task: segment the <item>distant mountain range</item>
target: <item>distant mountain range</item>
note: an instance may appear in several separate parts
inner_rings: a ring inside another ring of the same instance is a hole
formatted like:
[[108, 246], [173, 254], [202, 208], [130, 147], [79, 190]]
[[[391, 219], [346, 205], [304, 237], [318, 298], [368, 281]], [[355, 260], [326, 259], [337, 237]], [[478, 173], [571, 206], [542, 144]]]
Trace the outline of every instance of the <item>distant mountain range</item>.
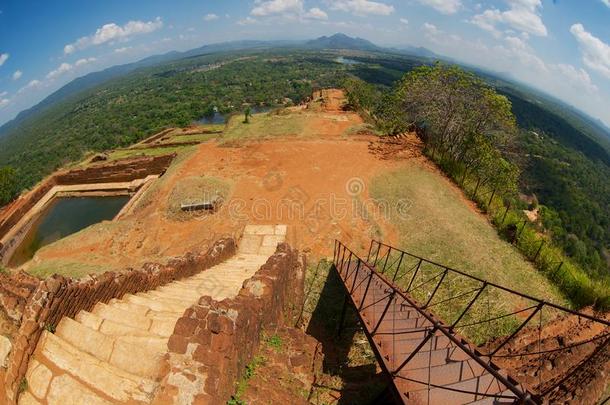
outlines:
[[[183, 52], [173, 51], [164, 54], [151, 56], [136, 62], [127, 64], [110, 67], [101, 71], [90, 73], [74, 80], [59, 89], [34, 106], [19, 113], [16, 118], [0, 126], [0, 137], [21, 124], [30, 117], [52, 105], [66, 100], [74, 95], [102, 84], [108, 81], [125, 75], [137, 69], [156, 65], [165, 62], [215, 53], [254, 49], [260, 49], [284, 47], [292, 47], [316, 50], [329, 49], [335, 50], [340, 49], [365, 51], [370, 52], [386, 52], [431, 59], [441, 59], [456, 63], [425, 48], [408, 46], [389, 48], [380, 47], [365, 39], [351, 37], [340, 32], [331, 36], [323, 36], [312, 40], [300, 41], [279, 40], [275, 41], [241, 40], [207, 45]], [[572, 113], [595, 128], [599, 132], [604, 132], [606, 139], [610, 140], [610, 129], [599, 120], [593, 118], [571, 106]], [[500, 74], [488, 72], [479, 68], [475, 68], [476, 72], [481, 72], [484, 76], [499, 77], [509, 81], [515, 81]]]
[[437, 57], [434, 53], [424, 48], [408, 47], [391, 49], [380, 47], [367, 40], [360, 38], [353, 38], [341, 33], [330, 36], [323, 36], [309, 41], [290, 41], [286, 40], [268, 41], [248, 40], [234, 41], [207, 45], [183, 52], [173, 51], [164, 54], [151, 56], [136, 62], [127, 64], [110, 67], [101, 71], [91, 73], [73, 80], [50, 95], [34, 106], [21, 112], [12, 120], [0, 127], [0, 137], [9, 130], [17, 126], [29, 117], [55, 103], [60, 102], [75, 94], [92, 88], [112, 79], [123, 76], [139, 68], [148, 67], [164, 62], [198, 56], [211, 53], [234, 51], [261, 48], [288, 47], [300, 47], [310, 49], [341, 49], [371, 51], [389, 51], [408, 54], [423, 57]]
[[306, 47], [317, 49], [339, 49], [360, 50], [369, 51], [382, 50], [383, 48], [379, 47], [371, 42], [361, 38], [353, 38], [341, 33], [330, 36], [324, 36], [305, 42]]

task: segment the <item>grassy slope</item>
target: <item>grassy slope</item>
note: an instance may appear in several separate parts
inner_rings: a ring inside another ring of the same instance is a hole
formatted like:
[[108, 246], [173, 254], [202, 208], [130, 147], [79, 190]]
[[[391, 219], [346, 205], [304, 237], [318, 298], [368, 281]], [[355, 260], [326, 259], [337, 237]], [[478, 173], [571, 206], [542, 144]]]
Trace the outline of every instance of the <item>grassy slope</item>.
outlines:
[[499, 238], [495, 230], [485, 217], [475, 212], [459, 191], [442, 176], [418, 165], [414, 165], [408, 170], [402, 170], [379, 176], [373, 180], [370, 191], [373, 198], [387, 201], [395, 207], [399, 199], [406, 199], [411, 204], [406, 216], [400, 216], [394, 211], [390, 212], [392, 222], [396, 225], [400, 233], [400, 247], [413, 253], [484, 278], [502, 285], [551, 301], [566, 304], [565, 300], [554, 286], [528, 262], [521, 255], [514, 247]]

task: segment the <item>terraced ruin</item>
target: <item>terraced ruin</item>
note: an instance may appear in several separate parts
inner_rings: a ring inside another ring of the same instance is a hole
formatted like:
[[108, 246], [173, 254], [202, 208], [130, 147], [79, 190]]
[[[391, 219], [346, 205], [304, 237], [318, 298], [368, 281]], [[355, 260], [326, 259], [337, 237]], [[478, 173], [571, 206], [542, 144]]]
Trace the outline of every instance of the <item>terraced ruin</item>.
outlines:
[[[569, 401], [602, 396], [608, 364], [602, 343], [608, 331], [604, 321], [594, 328], [582, 319], [605, 317], [591, 310], [572, 318], [557, 318], [556, 329], [528, 324], [517, 331], [518, 321], [528, 318], [526, 300], [486, 295], [486, 312], [475, 305], [476, 312], [507, 317], [487, 334], [447, 331], [453, 308], [428, 299], [449, 300], [454, 292], [463, 305], [477, 292], [467, 283], [442, 284], [442, 273], [423, 266], [412, 286], [422, 287], [402, 297], [418, 260], [397, 262], [399, 255], [371, 252], [372, 239], [402, 248], [495, 285], [499, 285], [559, 307], [570, 304], [558, 289], [497, 233], [483, 214], [424, 156], [415, 134], [380, 140], [355, 112], [344, 110], [345, 98], [340, 90], [317, 91], [306, 104], [253, 115], [247, 125], [237, 116], [224, 125], [197, 125], [186, 128], [169, 128], [131, 147], [107, 152], [58, 172], [0, 212], [0, 229], [7, 235], [18, 235], [57, 193], [80, 191], [130, 190], [131, 200], [114, 219], [98, 223], [39, 249], [31, 260], [0, 275], [0, 327], [4, 337], [0, 342], [1, 402], [30, 404], [105, 403], [135, 404], [250, 403], [268, 399], [278, 403], [368, 403], [373, 400], [398, 403], [415, 398], [422, 403], [491, 403], [497, 399], [542, 402], [540, 376], [553, 377], [554, 399]], [[484, 357], [484, 348], [516, 332], [518, 337], [505, 347], [517, 354], [541, 345], [558, 353], [548, 362]], [[399, 356], [387, 351], [394, 343], [389, 333], [412, 334]], [[415, 361], [407, 366], [409, 383], [395, 384], [396, 370], [412, 353]], [[213, 210], [181, 210], [181, 206], [210, 200], [219, 197]], [[569, 372], [587, 381], [588, 393], [570, 382], [555, 385]], [[564, 348], [594, 338], [585, 350], [565, 353]], [[406, 315], [405, 330], [390, 328], [386, 315], [397, 321]], [[337, 241], [354, 253], [352, 259], [339, 259]], [[589, 360], [594, 345], [602, 354], [595, 363]], [[432, 363], [447, 373], [427, 373]], [[482, 381], [489, 383], [484, 391], [472, 385]], [[579, 335], [566, 334], [578, 324]], [[406, 284], [394, 283], [397, 272]], [[399, 307], [386, 310], [388, 301]], [[457, 390], [449, 395], [443, 385]], [[596, 367], [584, 367], [583, 358]], [[552, 346], [564, 337], [566, 344]]]

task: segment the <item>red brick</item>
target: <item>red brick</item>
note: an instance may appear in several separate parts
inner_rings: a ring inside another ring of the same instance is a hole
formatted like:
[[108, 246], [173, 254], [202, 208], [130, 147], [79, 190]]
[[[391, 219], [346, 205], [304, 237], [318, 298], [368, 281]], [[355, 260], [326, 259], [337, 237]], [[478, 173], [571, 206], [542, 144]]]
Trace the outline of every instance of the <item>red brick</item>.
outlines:
[[171, 352], [179, 354], [185, 354], [187, 349], [188, 341], [185, 337], [173, 334], [170, 338], [168, 342], [168, 348]]
[[184, 336], [189, 337], [193, 335], [199, 324], [199, 320], [192, 318], [181, 317], [177, 322], [175, 326], [174, 333], [176, 335]]

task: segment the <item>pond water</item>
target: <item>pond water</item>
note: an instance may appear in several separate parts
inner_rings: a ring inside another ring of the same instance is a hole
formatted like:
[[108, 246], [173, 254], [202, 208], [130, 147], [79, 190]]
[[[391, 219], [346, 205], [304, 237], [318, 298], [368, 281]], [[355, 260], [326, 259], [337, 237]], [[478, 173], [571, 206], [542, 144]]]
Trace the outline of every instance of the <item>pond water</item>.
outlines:
[[67, 197], [55, 198], [39, 217], [28, 232], [20, 245], [16, 250], [10, 260], [9, 266], [19, 266], [32, 258], [37, 250], [49, 244], [101, 221], [113, 219], [129, 200], [131, 196], [123, 196], [91, 197]]
[[274, 107], [269, 106], [265, 106], [255, 105], [256, 106], [251, 106], [251, 113], [254, 114], [265, 113], [271, 111]]
[[197, 123], [202, 124], [224, 124], [226, 121], [226, 116], [218, 112], [215, 112], [213, 116], [203, 117], [197, 121]]
[[347, 65], [354, 65], [361, 64], [362, 62], [355, 60], [347, 58], [341, 57], [339, 57], [335, 59], [336, 62]]

